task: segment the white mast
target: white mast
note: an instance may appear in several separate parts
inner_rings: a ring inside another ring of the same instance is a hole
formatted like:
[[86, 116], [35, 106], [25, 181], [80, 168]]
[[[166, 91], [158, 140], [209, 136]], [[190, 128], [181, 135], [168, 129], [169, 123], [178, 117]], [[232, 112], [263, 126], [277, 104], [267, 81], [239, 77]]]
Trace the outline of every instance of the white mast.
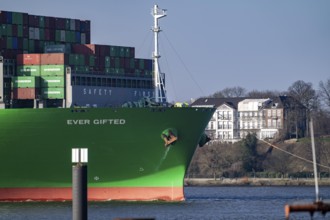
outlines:
[[152, 15], [154, 18], [154, 25], [152, 29], [154, 33], [154, 48], [153, 57], [152, 55], [154, 62], [154, 76], [155, 96], [155, 102], [160, 103], [164, 103], [167, 101], [166, 98], [166, 93], [164, 81], [163, 77], [160, 72], [159, 61], [157, 60], [161, 57], [160, 56], [158, 52], [159, 48], [158, 47], [158, 34], [161, 30], [159, 26], [158, 25], [158, 19], [162, 18], [162, 17], [166, 16], [166, 10], [158, 8], [158, 5], [154, 5], [153, 9], [152, 10]]

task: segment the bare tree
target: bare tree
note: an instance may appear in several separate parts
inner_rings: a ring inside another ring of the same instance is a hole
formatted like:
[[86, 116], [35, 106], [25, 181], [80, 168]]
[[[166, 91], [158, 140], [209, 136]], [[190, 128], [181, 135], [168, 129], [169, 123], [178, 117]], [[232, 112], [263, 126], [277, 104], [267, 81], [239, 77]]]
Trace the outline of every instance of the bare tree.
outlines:
[[328, 79], [326, 80], [328, 81], [322, 82], [324, 81], [320, 81], [319, 86], [319, 95], [322, 100], [329, 109], [330, 111], [330, 78]]
[[307, 108], [309, 111], [317, 109], [319, 105], [318, 104], [318, 96], [315, 90], [313, 89], [312, 84], [313, 83], [307, 83], [301, 80], [299, 80], [295, 82], [288, 88], [288, 91], [289, 95], [293, 97]]
[[234, 86], [236, 87], [232, 87], [224, 88], [224, 89], [217, 92], [212, 95], [211, 96], [211, 97], [216, 98], [227, 98], [244, 97], [246, 94], [246, 89], [239, 86]]
[[247, 97], [252, 98], [268, 98], [275, 97], [281, 95], [282, 95], [282, 93], [277, 91], [272, 91], [268, 90], [264, 91], [253, 90], [247, 93]]

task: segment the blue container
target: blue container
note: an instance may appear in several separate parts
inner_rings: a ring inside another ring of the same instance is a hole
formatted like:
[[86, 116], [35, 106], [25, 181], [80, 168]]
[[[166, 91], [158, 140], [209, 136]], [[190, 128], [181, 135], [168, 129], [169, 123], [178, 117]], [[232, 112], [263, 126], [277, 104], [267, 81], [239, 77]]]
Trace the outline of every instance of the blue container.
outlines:
[[81, 33], [79, 32], [75, 32], [75, 43], [80, 43], [81, 41]]
[[12, 48], [14, 49], [18, 49], [18, 41], [17, 37], [13, 37], [12, 40]]
[[7, 10], [6, 15], [6, 23], [8, 24], [12, 24], [12, 12], [8, 12]]

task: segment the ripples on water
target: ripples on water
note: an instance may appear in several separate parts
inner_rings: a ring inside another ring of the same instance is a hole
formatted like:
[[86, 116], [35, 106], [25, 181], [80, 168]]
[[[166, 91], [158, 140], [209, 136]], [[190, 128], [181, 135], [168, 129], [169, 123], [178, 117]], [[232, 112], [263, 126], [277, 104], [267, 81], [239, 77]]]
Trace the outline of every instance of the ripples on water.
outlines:
[[[185, 187], [186, 201], [173, 203], [163, 202], [95, 202], [89, 203], [88, 215], [90, 220], [106, 220], [118, 218], [153, 218], [157, 220], [182, 220], [189, 219], [193, 220], [198, 219], [216, 220], [221, 219], [275, 219], [284, 219], [284, 205], [289, 203], [315, 200], [315, 194], [314, 187]], [[8, 220], [45, 219], [43, 220], [72, 219], [71, 202], [55, 202], [43, 203], [31, 202], [29, 203], [0, 203], [0, 219]], [[292, 213], [290, 219], [311, 219], [308, 213]], [[330, 199], [330, 187], [320, 187], [320, 193], [322, 197]], [[330, 219], [330, 212], [324, 217], [319, 214], [315, 214], [313, 219]]]

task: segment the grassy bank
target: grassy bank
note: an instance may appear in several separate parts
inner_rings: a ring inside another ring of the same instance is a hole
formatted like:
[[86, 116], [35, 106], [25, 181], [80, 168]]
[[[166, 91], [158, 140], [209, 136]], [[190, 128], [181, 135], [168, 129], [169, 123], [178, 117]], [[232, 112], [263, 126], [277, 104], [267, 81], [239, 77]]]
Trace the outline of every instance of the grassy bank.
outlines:
[[[228, 178], [218, 179], [214, 180], [214, 179], [192, 178], [188, 178], [184, 180], [185, 186], [246, 186], [301, 186], [313, 186], [314, 184], [314, 179], [312, 178], [307, 178], [309, 179], [303, 178], [298, 179], [282, 178], [250, 178], [244, 177], [242, 178], [234, 178], [232, 179]], [[324, 179], [319, 179], [319, 185], [330, 186], [330, 178], [322, 178]]]

